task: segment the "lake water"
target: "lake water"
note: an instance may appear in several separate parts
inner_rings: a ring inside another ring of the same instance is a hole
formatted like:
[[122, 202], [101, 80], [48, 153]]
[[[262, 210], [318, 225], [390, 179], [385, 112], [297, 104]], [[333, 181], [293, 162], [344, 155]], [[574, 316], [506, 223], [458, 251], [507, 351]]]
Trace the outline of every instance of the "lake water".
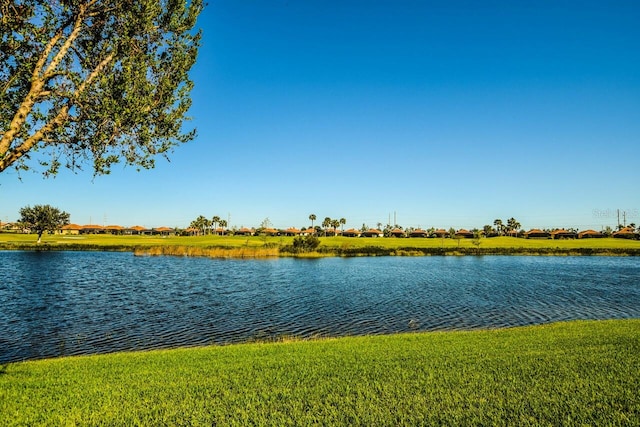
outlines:
[[171, 257], [137, 257], [129, 253], [0, 251], [0, 362], [79, 354], [266, 340], [287, 336], [305, 337], [380, 334], [413, 331], [494, 328], [576, 319], [640, 318], [640, 257], [407, 257], [241, 260]]

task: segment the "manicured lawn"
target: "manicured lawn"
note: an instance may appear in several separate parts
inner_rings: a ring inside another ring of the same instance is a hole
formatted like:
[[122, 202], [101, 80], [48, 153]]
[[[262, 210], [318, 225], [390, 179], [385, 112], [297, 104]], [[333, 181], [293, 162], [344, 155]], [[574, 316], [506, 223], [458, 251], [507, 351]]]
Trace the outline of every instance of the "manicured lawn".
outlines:
[[640, 425], [640, 320], [574, 322], [490, 331], [425, 333], [211, 347], [55, 359], [9, 364], [0, 375], [0, 425], [397, 425]]
[[[110, 247], [122, 247], [126, 248], [164, 246], [225, 247], [231, 248], [244, 247], [284, 246], [292, 243], [294, 237], [228, 236], [162, 237], [148, 236], [83, 235], [79, 236], [54, 235], [43, 235], [43, 244], [48, 245]], [[604, 249], [640, 249], [640, 241], [614, 238], [553, 240], [545, 239], [528, 239], [508, 237], [481, 238], [479, 248], [531, 248], [535, 249], [546, 248], [575, 249], [587, 248]], [[355, 249], [373, 246], [393, 249], [406, 247], [415, 248], [477, 248], [472, 239], [408, 238], [372, 238], [320, 237], [320, 247], [350, 249]], [[8, 246], [17, 244], [22, 245], [26, 244], [35, 246], [36, 235], [0, 233], [0, 245]]]

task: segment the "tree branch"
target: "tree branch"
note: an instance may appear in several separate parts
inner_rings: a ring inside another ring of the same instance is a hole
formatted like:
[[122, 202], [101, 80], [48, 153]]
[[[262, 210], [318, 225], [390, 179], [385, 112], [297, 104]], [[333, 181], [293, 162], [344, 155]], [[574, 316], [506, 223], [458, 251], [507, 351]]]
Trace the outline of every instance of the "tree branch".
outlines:
[[[64, 122], [68, 118], [68, 114], [73, 101], [70, 100], [67, 105], [63, 106], [56, 116], [21, 144], [10, 151], [5, 151], [5, 156], [0, 158], [0, 172], [1, 172], [18, 160], [26, 153], [37, 144], [44, 139], [44, 137]], [[95, 68], [80, 85], [74, 94], [73, 98], [77, 99], [82, 93], [102, 71], [114, 57], [114, 53], [110, 53]]]
[[[31, 111], [43, 88], [45, 83], [45, 79], [41, 78], [42, 71], [45, 65], [47, 59], [55, 46], [63, 35], [64, 28], [69, 24], [65, 23], [48, 42], [35, 65], [32, 74], [30, 89], [11, 121], [8, 128], [4, 133], [0, 139], [0, 159], [4, 164], [6, 161], [6, 156], [14, 139], [26, 121], [28, 115]], [[4, 170], [3, 167], [0, 171]]]
[[74, 22], [73, 29], [59, 50], [47, 67], [43, 74], [46, 80], [51, 74], [55, 73], [59, 64], [66, 55], [82, 28], [82, 24], [87, 16], [86, 14], [87, 10], [94, 2], [93, 1], [80, 6], [79, 12]]
[[[20, 158], [41, 140], [45, 134], [56, 128], [67, 117], [70, 107], [70, 103], [62, 108], [54, 118], [21, 144], [10, 151], [12, 142], [26, 121], [37, 100], [43, 98], [44, 88], [46, 81], [60, 74], [56, 69], [59, 64], [67, 53], [80, 32], [87, 11], [97, 0], [93, 0], [80, 6], [80, 10], [75, 20], [73, 29], [58, 52], [43, 71], [46, 61], [55, 46], [62, 37], [64, 29], [68, 24], [63, 25], [49, 42], [43, 51], [34, 68], [30, 90], [15, 114], [8, 128], [0, 140], [0, 172], [5, 169]], [[74, 94], [76, 99], [113, 58], [114, 54], [110, 53], [96, 67], [79, 86]]]
[[115, 55], [112, 51], [104, 58], [79, 86], [75, 93], [76, 98], [85, 90], [87, 86], [91, 84], [93, 81], [113, 59]]
[[66, 118], [70, 107], [66, 104], [58, 113], [55, 117], [20, 145], [11, 150], [9, 154], [0, 159], [0, 172], [1, 172], [10, 166], [19, 159], [39, 142], [43, 139], [44, 135], [50, 132], [62, 123]]
[[47, 58], [60, 38], [62, 37], [63, 29], [62, 27], [51, 39], [43, 51], [34, 68], [32, 75], [30, 89], [11, 121], [8, 128], [4, 133], [0, 139], [0, 157], [4, 162], [4, 157], [9, 150], [12, 142], [15, 137], [26, 121], [28, 114], [30, 113], [44, 86], [44, 80], [39, 77]]

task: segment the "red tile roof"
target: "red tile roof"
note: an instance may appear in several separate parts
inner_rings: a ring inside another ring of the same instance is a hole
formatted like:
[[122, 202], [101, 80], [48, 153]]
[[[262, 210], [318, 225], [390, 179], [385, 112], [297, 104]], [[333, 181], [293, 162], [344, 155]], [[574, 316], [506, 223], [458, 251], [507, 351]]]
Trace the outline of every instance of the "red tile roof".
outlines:
[[594, 230], [588, 229], [590, 230], [585, 230], [578, 233], [579, 237], [584, 236], [603, 236], [603, 233]]
[[76, 224], [69, 224], [62, 227], [62, 230], [81, 230], [82, 228], [80, 225]]

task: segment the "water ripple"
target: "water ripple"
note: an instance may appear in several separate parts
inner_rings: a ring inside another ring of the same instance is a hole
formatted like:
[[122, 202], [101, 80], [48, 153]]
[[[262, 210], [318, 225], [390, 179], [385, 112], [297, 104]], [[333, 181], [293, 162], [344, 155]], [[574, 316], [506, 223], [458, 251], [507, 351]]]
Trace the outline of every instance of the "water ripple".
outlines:
[[79, 354], [278, 339], [285, 336], [310, 337], [392, 333], [414, 331], [490, 328], [536, 324], [562, 320], [640, 317], [640, 259], [634, 257], [616, 258], [594, 257], [456, 257], [323, 259], [319, 260], [214, 260], [201, 258], [135, 257], [128, 253], [38, 252], [0, 252], [0, 362]]

